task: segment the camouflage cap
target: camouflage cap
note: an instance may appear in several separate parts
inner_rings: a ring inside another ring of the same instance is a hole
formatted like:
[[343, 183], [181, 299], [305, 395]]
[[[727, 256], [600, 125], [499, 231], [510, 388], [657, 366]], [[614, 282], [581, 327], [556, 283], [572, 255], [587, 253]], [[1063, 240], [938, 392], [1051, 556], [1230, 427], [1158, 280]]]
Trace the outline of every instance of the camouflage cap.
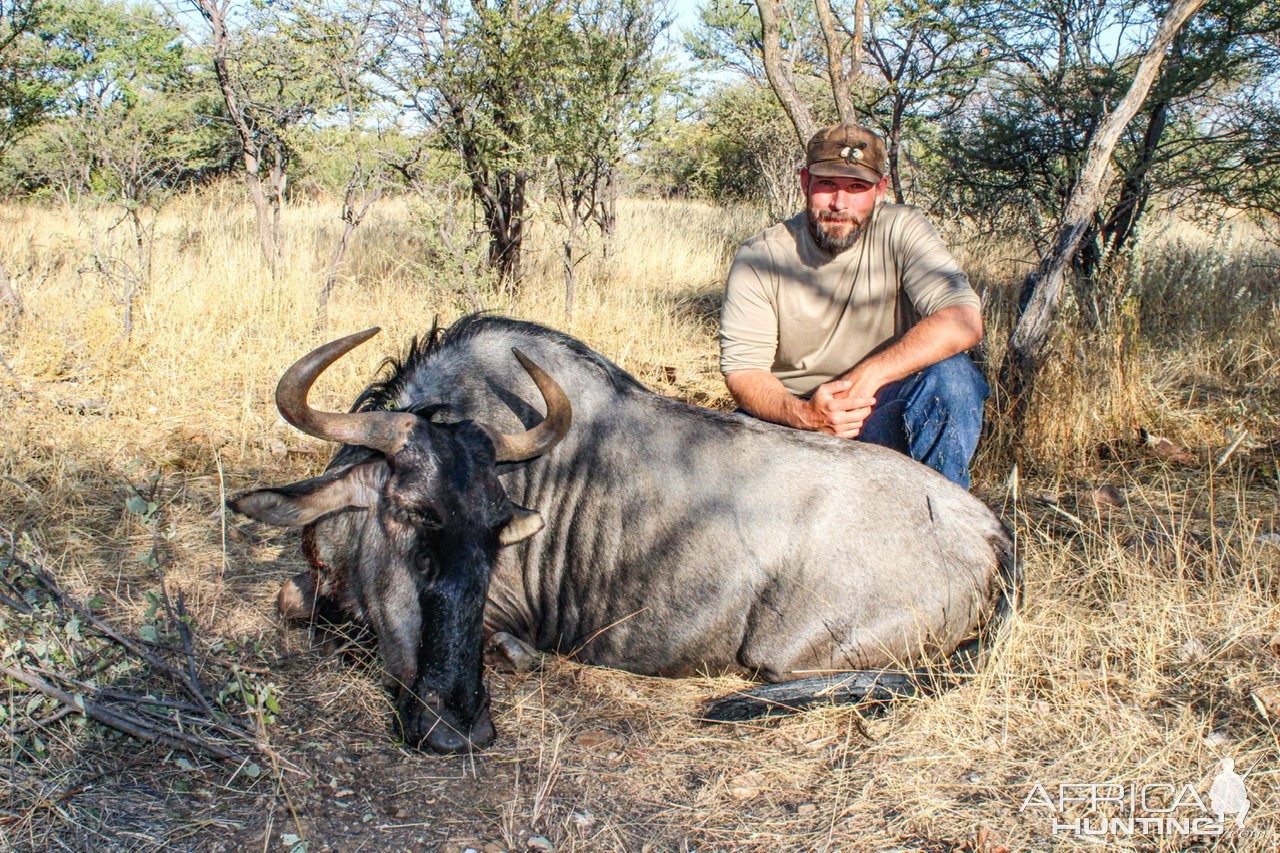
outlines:
[[864, 179], [870, 182], [879, 182], [887, 170], [887, 155], [883, 140], [874, 132], [857, 124], [841, 123], [820, 130], [809, 141], [806, 151], [806, 167], [811, 175], [822, 177], [848, 177]]

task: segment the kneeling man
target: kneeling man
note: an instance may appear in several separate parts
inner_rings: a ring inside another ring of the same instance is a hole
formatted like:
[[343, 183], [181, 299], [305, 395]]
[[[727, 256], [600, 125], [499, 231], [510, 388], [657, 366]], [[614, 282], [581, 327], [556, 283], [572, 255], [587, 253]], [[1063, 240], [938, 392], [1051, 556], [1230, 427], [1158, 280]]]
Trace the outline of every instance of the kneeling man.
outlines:
[[780, 424], [888, 446], [910, 455], [967, 489], [970, 483], [969, 466], [979, 436], [987, 384], [965, 353], [984, 337], [979, 298], [931, 225], [914, 206], [884, 203], [888, 183], [885, 145], [878, 135], [856, 124], [839, 124], [818, 132], [809, 143], [800, 179], [807, 210], [758, 234], [741, 245], [729, 273], [721, 320], [721, 368], [731, 394], [747, 414]]

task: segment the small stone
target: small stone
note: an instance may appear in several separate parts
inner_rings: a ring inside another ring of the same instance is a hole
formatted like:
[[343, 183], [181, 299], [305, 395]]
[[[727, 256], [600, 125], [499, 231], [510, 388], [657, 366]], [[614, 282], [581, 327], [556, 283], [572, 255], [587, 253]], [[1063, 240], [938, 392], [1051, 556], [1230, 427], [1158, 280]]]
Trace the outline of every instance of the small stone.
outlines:
[[1044, 700], [1036, 700], [1031, 703], [1031, 709], [1036, 713], [1043, 716], [1049, 715], [1053, 709], [1052, 704]]
[[727, 788], [729, 795], [739, 800], [747, 800], [758, 796], [762, 791], [766, 781], [764, 775], [755, 771], [750, 771], [739, 775], [729, 782]]
[[1189, 663], [1193, 663], [1201, 659], [1205, 653], [1205, 648], [1203, 643], [1199, 639], [1192, 637], [1184, 641], [1180, 648], [1180, 660]]
[[543, 836], [533, 836], [527, 840], [527, 849], [531, 851], [540, 851], [540, 853], [551, 853], [555, 848], [551, 841]]
[[506, 853], [506, 848], [501, 844], [495, 841], [491, 841], [484, 844], [482, 849], [484, 853]]
[[268, 450], [271, 455], [278, 458], [286, 456], [288, 452], [288, 446], [284, 441], [278, 438], [273, 438], [268, 443]]
[[796, 811], [797, 815], [804, 816], [815, 814], [817, 811], [817, 806], [812, 803], [803, 803], [797, 806]]
[[575, 827], [581, 830], [588, 830], [594, 827], [598, 821], [592, 812], [588, 811], [576, 812], [571, 813], [571, 819]]

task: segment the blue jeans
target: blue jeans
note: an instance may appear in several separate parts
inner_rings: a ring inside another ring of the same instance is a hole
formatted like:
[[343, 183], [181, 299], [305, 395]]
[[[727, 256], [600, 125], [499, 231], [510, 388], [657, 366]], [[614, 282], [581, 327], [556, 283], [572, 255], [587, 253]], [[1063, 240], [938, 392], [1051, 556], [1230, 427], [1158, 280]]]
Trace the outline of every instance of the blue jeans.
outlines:
[[874, 410], [865, 422], [857, 439], [895, 449], [932, 468], [967, 490], [970, 485], [969, 463], [976, 449], [982, 424], [983, 404], [990, 391], [983, 376], [966, 354], [960, 353], [880, 389]]

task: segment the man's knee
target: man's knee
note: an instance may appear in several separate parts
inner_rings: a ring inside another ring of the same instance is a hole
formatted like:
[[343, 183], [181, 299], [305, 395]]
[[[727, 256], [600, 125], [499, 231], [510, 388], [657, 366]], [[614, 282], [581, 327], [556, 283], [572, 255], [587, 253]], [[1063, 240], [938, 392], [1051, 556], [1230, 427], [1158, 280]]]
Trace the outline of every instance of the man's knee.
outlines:
[[913, 391], [913, 396], [938, 400], [948, 410], [962, 409], [981, 405], [989, 395], [989, 387], [981, 372], [965, 353], [959, 353], [927, 367], [920, 372], [917, 386]]

